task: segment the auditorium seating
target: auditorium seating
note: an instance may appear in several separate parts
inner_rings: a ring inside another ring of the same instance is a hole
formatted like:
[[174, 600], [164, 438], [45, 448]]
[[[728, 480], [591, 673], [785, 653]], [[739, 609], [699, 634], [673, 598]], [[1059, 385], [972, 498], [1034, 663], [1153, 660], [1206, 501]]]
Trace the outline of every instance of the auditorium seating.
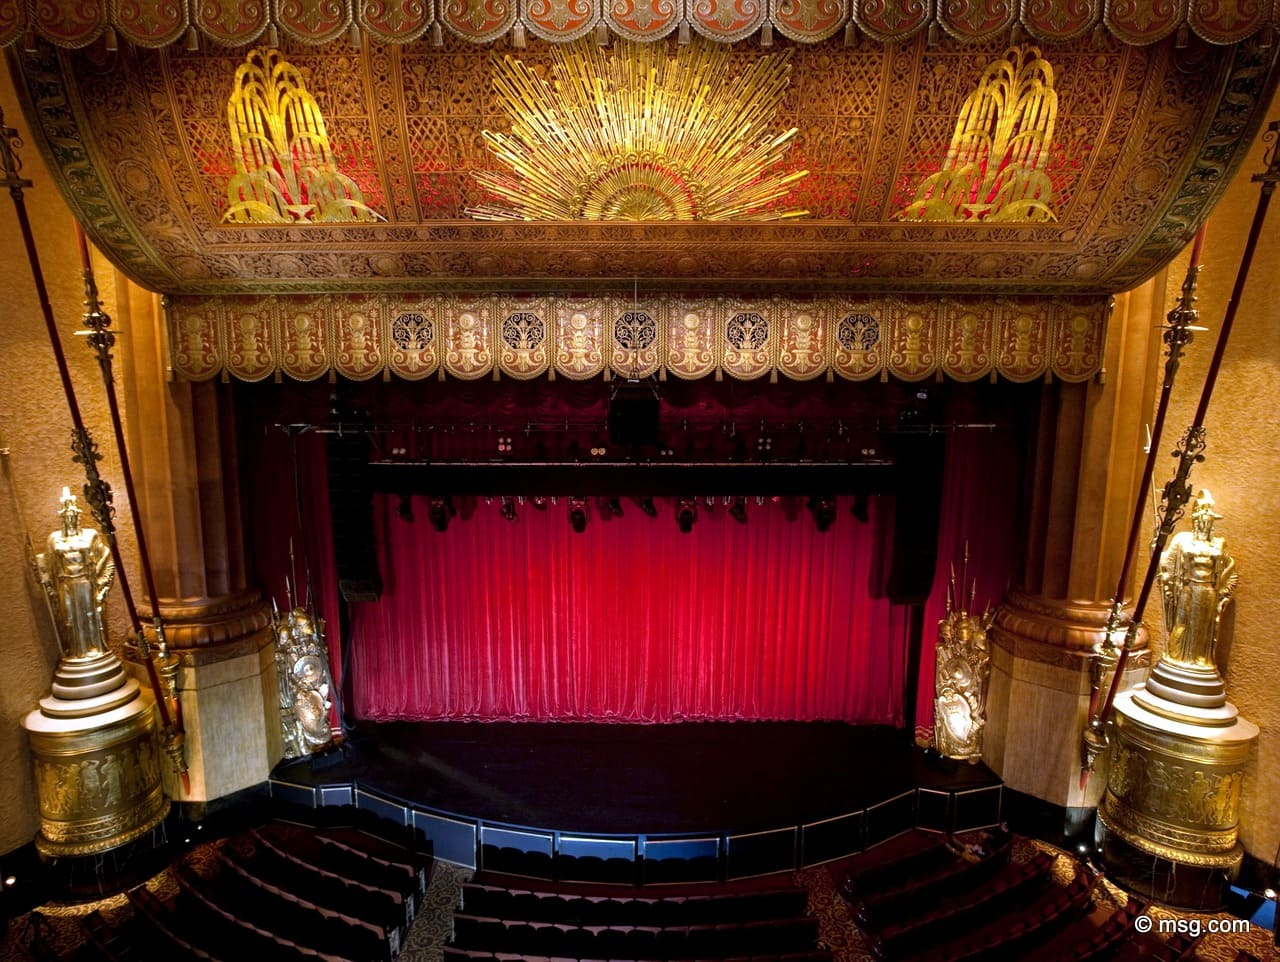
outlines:
[[512, 962], [516, 959], [601, 960], [765, 959], [794, 962], [830, 962], [831, 954], [818, 949], [818, 920], [806, 914], [807, 892], [800, 888], [752, 889], [720, 889], [713, 894], [661, 897], [619, 895], [615, 888], [572, 893], [540, 892], [472, 882], [463, 886], [445, 959], [454, 961]]

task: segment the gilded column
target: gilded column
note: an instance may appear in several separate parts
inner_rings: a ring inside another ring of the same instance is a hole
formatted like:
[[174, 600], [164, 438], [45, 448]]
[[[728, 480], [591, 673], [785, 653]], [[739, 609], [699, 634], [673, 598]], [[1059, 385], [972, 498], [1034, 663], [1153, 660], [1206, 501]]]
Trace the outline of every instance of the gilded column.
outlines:
[[[1118, 578], [1142, 465], [1146, 423], [1155, 391], [1164, 283], [1163, 275], [1118, 299], [1109, 325], [1103, 374], [1088, 383], [1056, 383], [1044, 391], [1029, 479], [1030, 496], [1022, 565], [1013, 589], [998, 608], [990, 631], [991, 677], [984, 761], [1013, 789], [1067, 809], [1084, 809], [1096, 803], [1100, 778], [1081, 784], [1080, 732], [1088, 723], [1090, 699], [1096, 685], [1094, 649], [1105, 638], [1112, 593]], [[1139, 650], [1129, 662], [1125, 684], [1140, 682], [1148, 664], [1144, 633]]]
[[[281, 753], [269, 610], [260, 592], [251, 587], [244, 550], [233, 404], [228, 390], [215, 383], [174, 382], [170, 375], [161, 299], [117, 274], [117, 315], [121, 320], [124, 393], [130, 414], [128, 440], [137, 481], [138, 511], [147, 534], [168, 644], [176, 663], [167, 667], [177, 686], [186, 729], [191, 785], [189, 793], [170, 785], [172, 795], [180, 801], [205, 802], [261, 782]], [[205, 737], [201, 719], [216, 719], [218, 737]]]

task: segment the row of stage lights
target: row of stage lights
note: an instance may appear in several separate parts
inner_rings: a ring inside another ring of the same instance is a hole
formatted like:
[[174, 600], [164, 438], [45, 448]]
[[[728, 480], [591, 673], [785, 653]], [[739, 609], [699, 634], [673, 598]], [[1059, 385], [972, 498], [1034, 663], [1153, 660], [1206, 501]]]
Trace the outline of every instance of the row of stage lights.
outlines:
[[[596, 512], [604, 521], [624, 515], [622, 499], [615, 497], [591, 499], [577, 495], [566, 498], [569, 522], [574, 532], [584, 532], [593, 513], [590, 501], [596, 501]], [[558, 504], [557, 496], [502, 496], [499, 500], [499, 513], [510, 523], [518, 520], [520, 510], [527, 507], [543, 512]], [[715, 507], [718, 499], [711, 495], [701, 498], [685, 496], [675, 499], [674, 517], [681, 533], [690, 533], [698, 518], [700, 501], [708, 511]], [[837, 514], [835, 498], [827, 496], [812, 496], [804, 502], [818, 532], [826, 532], [835, 522]], [[444, 533], [458, 512], [450, 496], [429, 496], [428, 501], [428, 519], [435, 530]], [[725, 497], [719, 499], [731, 518], [744, 526], [748, 521], [748, 498], [744, 496]], [[869, 520], [868, 500], [865, 494], [854, 495], [850, 514], [863, 524]], [[630, 499], [642, 513], [651, 518], [658, 518], [659, 510], [654, 497]], [[411, 495], [401, 495], [397, 513], [405, 522], [413, 522], [415, 518]], [[756, 506], [783, 501], [781, 497], [754, 496]], [[490, 503], [495, 499], [485, 498]]]

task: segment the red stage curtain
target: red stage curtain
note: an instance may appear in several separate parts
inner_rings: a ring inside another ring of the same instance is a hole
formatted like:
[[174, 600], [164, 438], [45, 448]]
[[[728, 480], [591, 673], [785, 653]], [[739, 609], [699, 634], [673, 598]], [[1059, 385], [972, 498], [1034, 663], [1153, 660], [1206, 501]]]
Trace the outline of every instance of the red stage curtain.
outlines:
[[[945, 616], [947, 590], [953, 569], [964, 609], [981, 612], [996, 608], [1009, 588], [1017, 551], [1017, 524], [1020, 483], [1017, 439], [1008, 432], [968, 430], [956, 432], [948, 441], [944, 468], [936, 563], [932, 591], [924, 606], [915, 726], [918, 732], [932, 729], [934, 721], [935, 661], [938, 622]], [[967, 544], [969, 559], [967, 570], [963, 562]]]
[[380, 602], [352, 605], [350, 652], [355, 714], [365, 719], [559, 719], [665, 722], [687, 719], [835, 719], [851, 722], [900, 724], [904, 633], [888, 602], [867, 597], [873, 526], [851, 518], [849, 500], [840, 498], [835, 526], [821, 534], [798, 502], [748, 504], [748, 524], [734, 522], [719, 499], [711, 510], [699, 499], [699, 519], [689, 535], [679, 532], [670, 501], [659, 501], [660, 516], [650, 519], [629, 501], [621, 518], [592, 517], [583, 534], [571, 531], [564, 500], [542, 512], [524, 504], [515, 523], [502, 519], [498, 504], [479, 503], [466, 521], [459, 516], [443, 534], [430, 528], [424, 499], [415, 499], [416, 524], [396, 516], [397, 498], [380, 497], [375, 501], [385, 593]]

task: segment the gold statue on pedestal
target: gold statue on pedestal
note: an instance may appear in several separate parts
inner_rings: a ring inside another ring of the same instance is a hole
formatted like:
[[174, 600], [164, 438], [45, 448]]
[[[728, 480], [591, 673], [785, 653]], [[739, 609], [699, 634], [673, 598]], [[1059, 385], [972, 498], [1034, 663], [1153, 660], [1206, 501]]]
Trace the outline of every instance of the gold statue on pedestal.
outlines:
[[1222, 614], [1232, 599], [1238, 578], [1223, 538], [1213, 536], [1214, 522], [1221, 518], [1208, 491], [1201, 491], [1195, 500], [1191, 530], [1175, 535], [1161, 556], [1158, 573], [1168, 636], [1165, 650], [1146, 683], [1116, 697], [1115, 729], [1106, 788], [1099, 806], [1099, 841], [1110, 870], [1128, 887], [1171, 903], [1198, 908], [1215, 908], [1226, 883], [1238, 870], [1243, 852], [1238, 842], [1238, 825], [1245, 767], [1259, 728], [1243, 718], [1228, 700], [1215, 657]]
[[116, 848], [146, 833], [163, 819], [170, 805], [163, 793], [155, 743], [156, 716], [154, 703], [127, 674], [118, 657], [107, 646], [103, 607], [116, 573], [108, 544], [96, 529], [81, 527], [77, 499], [64, 487], [59, 514], [61, 525], [48, 538], [46, 551], [36, 558], [36, 571], [45, 592], [62, 651], [50, 692], [24, 720], [33, 752], [41, 820], [36, 847], [51, 856], [86, 855]]
[[945, 757], [976, 762], [982, 757], [982, 738], [986, 723], [986, 704], [990, 667], [990, 658], [986, 636], [992, 613], [981, 616], [971, 614], [960, 605], [953, 607], [952, 600], [955, 594], [954, 572], [948, 597], [947, 616], [939, 622], [935, 667], [935, 741], [938, 752]]
[[276, 663], [285, 759], [297, 758], [320, 751], [332, 744], [334, 735], [329, 722], [331, 706], [332, 680], [328, 665], [328, 656], [323, 634], [324, 622], [298, 606], [275, 620], [276, 646]]

